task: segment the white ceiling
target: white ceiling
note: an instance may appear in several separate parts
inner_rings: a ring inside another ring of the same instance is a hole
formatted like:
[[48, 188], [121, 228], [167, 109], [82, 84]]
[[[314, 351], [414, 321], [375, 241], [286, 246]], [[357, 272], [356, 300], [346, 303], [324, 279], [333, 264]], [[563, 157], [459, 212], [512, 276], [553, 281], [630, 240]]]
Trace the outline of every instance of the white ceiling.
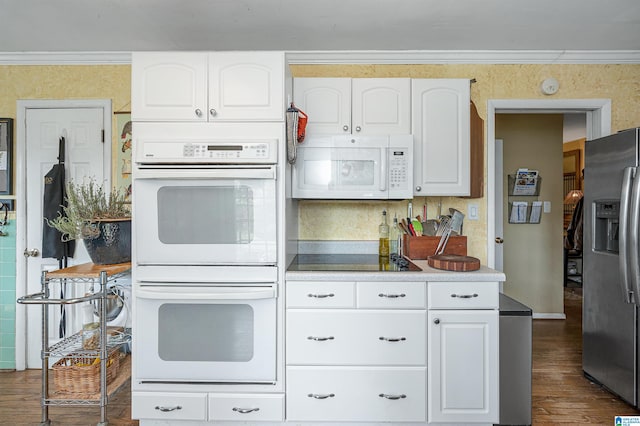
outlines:
[[297, 51], [354, 50], [434, 50], [438, 51], [467, 50], [640, 51], [640, 0], [47, 0], [0, 0], [0, 52], [124, 52], [148, 50], [274, 50]]

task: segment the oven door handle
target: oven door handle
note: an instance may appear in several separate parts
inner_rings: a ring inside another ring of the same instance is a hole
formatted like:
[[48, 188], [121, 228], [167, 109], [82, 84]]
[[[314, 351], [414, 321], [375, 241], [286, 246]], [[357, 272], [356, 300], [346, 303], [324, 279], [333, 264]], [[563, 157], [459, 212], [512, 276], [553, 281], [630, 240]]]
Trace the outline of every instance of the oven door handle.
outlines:
[[275, 166], [255, 166], [250, 168], [240, 167], [233, 168], [227, 167], [213, 167], [193, 169], [178, 169], [156, 168], [140, 168], [136, 170], [137, 179], [275, 179], [276, 175], [276, 171]]
[[225, 287], [223, 288], [209, 288], [199, 291], [175, 289], [155, 288], [154, 289], [146, 288], [138, 289], [135, 293], [136, 297], [142, 299], [165, 300], [170, 300], [174, 301], [181, 300], [248, 300], [271, 299], [276, 297], [275, 287], [251, 288], [252, 289], [242, 288]]

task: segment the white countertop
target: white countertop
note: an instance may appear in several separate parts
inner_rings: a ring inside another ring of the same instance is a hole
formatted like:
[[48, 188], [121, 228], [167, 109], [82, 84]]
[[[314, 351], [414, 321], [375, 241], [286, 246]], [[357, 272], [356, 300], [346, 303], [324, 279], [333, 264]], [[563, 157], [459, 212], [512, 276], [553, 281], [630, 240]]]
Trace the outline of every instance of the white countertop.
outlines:
[[475, 282], [482, 281], [492, 282], [499, 281], [505, 281], [506, 277], [502, 272], [483, 266], [478, 271], [464, 272], [457, 272], [447, 271], [431, 268], [426, 260], [411, 260], [414, 264], [422, 269], [422, 271], [390, 272], [383, 272], [367, 271], [363, 272], [345, 271], [287, 271], [285, 276], [286, 280], [310, 281], [315, 280], [325, 281], [329, 280], [342, 281], [443, 281], [471, 281]]

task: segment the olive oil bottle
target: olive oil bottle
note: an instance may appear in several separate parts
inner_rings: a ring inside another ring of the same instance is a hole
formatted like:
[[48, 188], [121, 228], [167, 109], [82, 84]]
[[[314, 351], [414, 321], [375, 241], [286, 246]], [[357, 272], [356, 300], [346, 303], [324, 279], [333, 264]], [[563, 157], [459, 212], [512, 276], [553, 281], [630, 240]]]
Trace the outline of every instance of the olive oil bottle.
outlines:
[[382, 215], [382, 221], [379, 227], [379, 257], [389, 257], [389, 226], [387, 222], [387, 214], [386, 210], [383, 210]]

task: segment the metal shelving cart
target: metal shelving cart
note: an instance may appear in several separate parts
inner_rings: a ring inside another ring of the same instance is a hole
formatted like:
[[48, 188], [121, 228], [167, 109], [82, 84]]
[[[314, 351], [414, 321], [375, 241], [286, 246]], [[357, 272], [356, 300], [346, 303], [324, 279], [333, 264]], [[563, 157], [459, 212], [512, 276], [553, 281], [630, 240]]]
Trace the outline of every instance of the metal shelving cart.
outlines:
[[[96, 265], [91, 262], [53, 271], [44, 271], [41, 280], [41, 292], [32, 294], [19, 298], [17, 302], [23, 304], [37, 304], [42, 306], [42, 394], [41, 399], [42, 415], [41, 426], [48, 426], [52, 424], [49, 418], [48, 407], [54, 405], [76, 406], [81, 405], [100, 405], [100, 421], [97, 426], [107, 426], [107, 406], [109, 398], [118, 390], [125, 380], [115, 380], [107, 386], [107, 370], [110, 354], [130, 341], [130, 336], [123, 334], [120, 338], [107, 340], [106, 301], [109, 294], [108, 283], [126, 274], [131, 270], [131, 263], [107, 265]], [[83, 349], [81, 332], [76, 333], [52, 345], [49, 345], [49, 305], [68, 305], [93, 301], [98, 304], [100, 343], [96, 349]], [[79, 358], [95, 357], [100, 359], [99, 381], [100, 379], [99, 395], [86, 395], [71, 393], [66, 394], [57, 392], [53, 395], [50, 394], [49, 379], [49, 360], [56, 357]], [[99, 289], [82, 297], [70, 298], [52, 298], [49, 286], [53, 281], [69, 283], [99, 283]], [[130, 372], [120, 371], [121, 375], [129, 376]]]

